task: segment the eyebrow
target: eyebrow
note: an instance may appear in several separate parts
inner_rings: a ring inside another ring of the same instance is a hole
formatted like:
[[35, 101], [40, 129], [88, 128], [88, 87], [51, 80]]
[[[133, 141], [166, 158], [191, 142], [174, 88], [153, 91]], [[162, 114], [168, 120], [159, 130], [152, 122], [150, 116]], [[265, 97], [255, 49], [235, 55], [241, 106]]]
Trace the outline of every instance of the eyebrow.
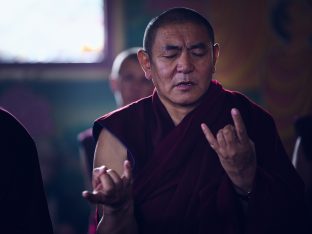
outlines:
[[210, 46], [207, 46], [207, 44], [201, 42], [193, 45], [192, 45], [188, 48], [189, 50], [196, 49], [205, 49]]
[[[204, 43], [200, 42], [195, 44], [187, 48], [188, 50], [197, 49], [207, 49], [205, 48], [209, 47], [209, 44], [208, 46]], [[167, 45], [163, 47], [164, 51], [177, 50], [181, 50], [182, 48], [181, 46], [171, 45]]]
[[180, 46], [170, 45], [166, 45], [165, 47], [164, 45], [164, 49], [163, 47], [164, 51], [171, 50], [180, 50], [183, 48]]

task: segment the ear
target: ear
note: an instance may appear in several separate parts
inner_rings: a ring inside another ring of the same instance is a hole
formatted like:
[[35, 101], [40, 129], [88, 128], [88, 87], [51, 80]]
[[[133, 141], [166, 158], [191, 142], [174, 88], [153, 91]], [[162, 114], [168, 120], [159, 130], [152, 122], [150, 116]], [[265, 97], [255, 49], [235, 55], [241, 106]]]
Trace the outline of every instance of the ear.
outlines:
[[119, 90], [119, 80], [115, 78], [111, 77], [109, 79], [110, 87], [113, 92], [115, 92]]
[[218, 43], [215, 43], [213, 46], [213, 72], [217, 71], [216, 70], [216, 63], [218, 59], [219, 55], [220, 48]]
[[151, 62], [149, 56], [146, 51], [142, 50], [144, 49], [139, 49], [138, 53], [137, 51], [137, 56], [140, 64], [145, 74], [145, 77], [149, 80], [151, 80], [152, 79], [151, 74]]

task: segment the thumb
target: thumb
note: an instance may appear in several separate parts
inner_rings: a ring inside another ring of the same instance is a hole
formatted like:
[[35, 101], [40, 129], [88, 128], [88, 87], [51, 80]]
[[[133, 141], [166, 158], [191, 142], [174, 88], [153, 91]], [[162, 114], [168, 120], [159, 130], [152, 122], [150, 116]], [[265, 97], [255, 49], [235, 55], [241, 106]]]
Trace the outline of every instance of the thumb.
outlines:
[[82, 197], [88, 201], [89, 202], [93, 204], [94, 204], [98, 203], [98, 199], [99, 201], [97, 194], [86, 190], [82, 192]]
[[132, 168], [130, 163], [129, 160], [125, 160], [123, 165], [124, 169], [124, 171], [122, 177], [125, 181], [126, 182], [128, 183], [131, 182], [132, 178]]

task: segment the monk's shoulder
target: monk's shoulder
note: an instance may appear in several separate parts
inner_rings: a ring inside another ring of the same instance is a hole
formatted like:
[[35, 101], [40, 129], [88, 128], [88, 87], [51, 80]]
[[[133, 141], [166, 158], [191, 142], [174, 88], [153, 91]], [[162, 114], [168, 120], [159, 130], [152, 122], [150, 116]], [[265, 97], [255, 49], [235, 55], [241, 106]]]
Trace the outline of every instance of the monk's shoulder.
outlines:
[[110, 130], [116, 129], [118, 132], [118, 129], [124, 129], [135, 128], [136, 125], [143, 122], [141, 121], [146, 118], [145, 114], [151, 112], [152, 101], [152, 97], [146, 97], [123, 107], [115, 110], [104, 115], [95, 120], [93, 127], [93, 136], [97, 139], [102, 129], [102, 128], [106, 128]]

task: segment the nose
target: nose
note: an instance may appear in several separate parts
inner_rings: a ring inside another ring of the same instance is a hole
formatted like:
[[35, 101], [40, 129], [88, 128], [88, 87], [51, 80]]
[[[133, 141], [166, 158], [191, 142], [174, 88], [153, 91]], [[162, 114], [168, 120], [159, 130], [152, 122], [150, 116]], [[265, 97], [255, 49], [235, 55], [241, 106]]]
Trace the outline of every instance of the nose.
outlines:
[[188, 51], [183, 51], [180, 55], [179, 60], [178, 58], [177, 71], [186, 74], [192, 72], [194, 69], [194, 65], [191, 57]]

